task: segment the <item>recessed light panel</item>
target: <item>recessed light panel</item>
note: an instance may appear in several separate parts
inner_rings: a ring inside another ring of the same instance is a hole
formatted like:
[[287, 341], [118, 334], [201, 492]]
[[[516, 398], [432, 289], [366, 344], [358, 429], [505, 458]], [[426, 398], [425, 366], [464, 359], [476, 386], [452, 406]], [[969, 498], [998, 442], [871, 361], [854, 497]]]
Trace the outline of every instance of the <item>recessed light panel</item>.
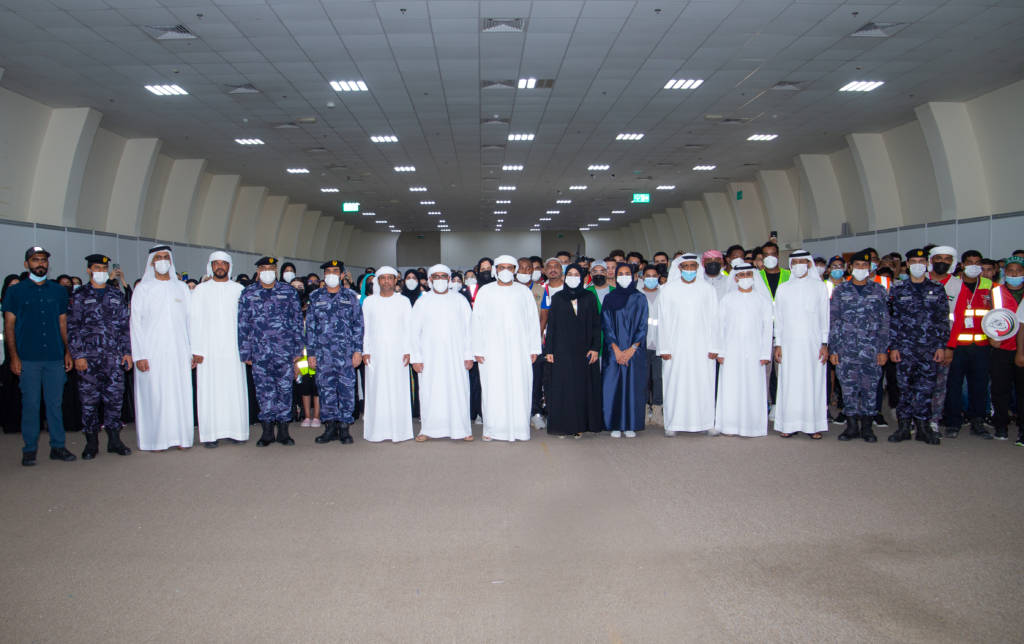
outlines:
[[395, 166], [394, 169], [395, 172], [415, 172], [416, 170], [415, 166], [408, 165], [406, 166]]
[[838, 90], [842, 92], [871, 92], [885, 83], [882, 81], [852, 81]]
[[145, 85], [145, 89], [155, 95], [162, 96], [175, 96], [188, 95], [188, 92], [176, 84], [161, 84], [159, 85]]
[[309, 170], [306, 168], [289, 168], [285, 171], [290, 174], [308, 174]]
[[341, 81], [330, 81], [330, 85], [333, 90], [337, 92], [363, 92], [368, 91], [366, 84], [361, 80], [343, 80]]
[[499, 191], [514, 191], [516, 190], [516, 186], [508, 185], [499, 185], [498, 188]]
[[337, 193], [340, 191], [339, 188], [331, 187], [323, 187], [320, 189], [322, 193]]
[[620, 133], [616, 136], [616, 140], [621, 141], [636, 141], [640, 140], [644, 137], [644, 133]]
[[589, 187], [585, 185], [573, 185], [568, 188], [571, 190], [576, 190], [578, 191], [585, 190]]
[[371, 141], [375, 143], [381, 144], [386, 143], [397, 143], [398, 141], [397, 136], [391, 135], [375, 135], [371, 137]]
[[605, 171], [610, 169], [610, 165], [606, 164], [593, 164], [587, 167], [588, 171]]
[[567, 204], [571, 204], [573, 200], [567, 199], [558, 199], [560, 200], [556, 200], [556, 204], [564, 205]]
[[256, 138], [236, 138], [235, 141], [238, 144], [242, 145], [253, 146], [264, 145], [264, 141], [260, 139]]
[[502, 166], [502, 171], [522, 171], [524, 168], [524, 166], [519, 164], [507, 164]]
[[753, 134], [746, 139], [749, 141], [759, 141], [763, 142], [767, 141], [771, 141], [778, 138], [778, 134]]
[[535, 136], [533, 133], [509, 133], [507, 141], [533, 141]]
[[666, 84], [663, 89], [670, 90], [690, 90], [697, 89], [704, 81], [701, 79], [670, 79]]
[[421, 186], [413, 186], [408, 189], [412, 192], [426, 192], [428, 188]]
[[656, 190], [662, 190], [664, 191], [673, 190], [677, 187], [674, 185], [660, 185], [656, 187]]
[[710, 165], [704, 164], [706, 165], [697, 165], [692, 168], [695, 171], [712, 171], [716, 169], [717, 165]]

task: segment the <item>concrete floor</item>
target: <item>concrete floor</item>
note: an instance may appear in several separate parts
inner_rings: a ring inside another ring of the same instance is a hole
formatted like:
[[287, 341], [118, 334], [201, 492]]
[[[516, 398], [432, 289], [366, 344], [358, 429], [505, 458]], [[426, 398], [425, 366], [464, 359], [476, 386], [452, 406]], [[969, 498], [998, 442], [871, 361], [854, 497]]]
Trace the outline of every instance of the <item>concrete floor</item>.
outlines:
[[[886, 444], [838, 444], [832, 431], [824, 440], [682, 436], [670, 439], [651, 429], [632, 440], [603, 436], [561, 440], [537, 433], [528, 443], [366, 444], [355, 426], [356, 445], [314, 445], [316, 430], [293, 427], [296, 447], [246, 445], [117, 456], [102, 451], [96, 461], [65, 464], [42, 458], [33, 470], [19, 465], [20, 436], [0, 436], [0, 601], [4, 616], [0, 640], [18, 642], [143, 641], [548, 642], [1010, 642], [1024, 638], [1024, 535], [1024, 449], [967, 436], [931, 448], [921, 443]], [[73, 434], [68, 447], [79, 455], [84, 440]]]

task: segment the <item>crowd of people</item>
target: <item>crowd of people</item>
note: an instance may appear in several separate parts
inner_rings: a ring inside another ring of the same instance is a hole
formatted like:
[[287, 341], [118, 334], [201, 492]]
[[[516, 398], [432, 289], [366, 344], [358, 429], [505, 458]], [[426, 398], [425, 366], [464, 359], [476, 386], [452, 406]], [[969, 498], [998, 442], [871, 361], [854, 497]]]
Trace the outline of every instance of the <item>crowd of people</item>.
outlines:
[[48, 430], [51, 460], [77, 460], [64, 444], [67, 419], [85, 435], [84, 460], [98, 457], [100, 429], [106, 431], [108, 453], [131, 454], [119, 435], [124, 422], [134, 422], [140, 450], [192, 447], [196, 430], [204, 447], [249, 441], [250, 424], [261, 424], [257, 446], [294, 445], [289, 423], [323, 429], [315, 443], [353, 443], [350, 425], [361, 416], [365, 441], [474, 440], [472, 424], [482, 424], [482, 441], [527, 441], [535, 430], [566, 438], [607, 431], [612, 438], [632, 438], [647, 427], [660, 427], [668, 437], [684, 431], [754, 437], [767, 435], [770, 426], [779, 436], [821, 438], [832, 423], [844, 426], [838, 439], [877, 442], [874, 427], [888, 424], [881, 410], [886, 397], [897, 421], [888, 441], [918, 440], [931, 445], [957, 437], [965, 421], [973, 437], [1007, 440], [1010, 423], [1018, 424], [1017, 446], [1024, 446], [1024, 330], [982, 322], [990, 311], [1002, 309], [1011, 321], [1024, 315], [1024, 249], [998, 261], [938, 244], [880, 257], [874, 248], [825, 259], [802, 250], [790, 251], [784, 268], [774, 238], [757, 248], [643, 254], [614, 250], [601, 260], [559, 251], [554, 258], [489, 256], [463, 272], [441, 264], [400, 272], [391, 266], [370, 268], [354, 279], [340, 259], [325, 261], [318, 272], [299, 277], [293, 264], [262, 256], [252, 276], [238, 273], [228, 252], [212, 252], [202, 280], [181, 279], [169, 245], [150, 248], [143, 276], [130, 287], [116, 262], [101, 253], [85, 257], [86, 280], [64, 275], [49, 279], [49, 252], [36, 245], [25, 251], [24, 273], [3, 280], [4, 355], [0, 379], [4, 429], [20, 428], [23, 439], [22, 465], [35, 465], [41, 429]]

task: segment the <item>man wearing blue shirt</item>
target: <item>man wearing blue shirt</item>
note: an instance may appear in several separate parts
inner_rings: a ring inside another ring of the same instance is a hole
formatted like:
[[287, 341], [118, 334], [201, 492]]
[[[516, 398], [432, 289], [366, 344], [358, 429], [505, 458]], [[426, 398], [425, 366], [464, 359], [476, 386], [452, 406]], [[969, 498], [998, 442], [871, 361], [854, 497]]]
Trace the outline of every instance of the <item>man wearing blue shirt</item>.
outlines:
[[44, 394], [50, 443], [50, 459], [69, 462], [77, 459], [65, 447], [65, 434], [62, 418], [62, 399], [66, 374], [72, 367], [72, 360], [67, 348], [67, 334], [66, 317], [68, 306], [68, 294], [66, 289], [55, 282], [46, 279], [50, 253], [38, 245], [26, 250], [24, 265], [28, 271], [29, 279], [9, 288], [3, 302], [5, 339], [12, 373], [19, 377], [22, 394], [22, 417], [21, 428], [24, 442], [22, 466], [35, 466], [40, 430], [40, 392]]

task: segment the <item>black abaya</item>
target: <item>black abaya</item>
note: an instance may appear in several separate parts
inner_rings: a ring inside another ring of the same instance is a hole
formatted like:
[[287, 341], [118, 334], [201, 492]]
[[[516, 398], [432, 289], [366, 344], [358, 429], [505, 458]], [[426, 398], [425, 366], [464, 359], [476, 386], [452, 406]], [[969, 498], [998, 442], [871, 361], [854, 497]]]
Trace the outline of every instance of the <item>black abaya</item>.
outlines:
[[[570, 435], [588, 431], [599, 432], [604, 430], [601, 396], [601, 377], [598, 361], [590, 365], [586, 355], [588, 351], [601, 352], [601, 322], [596, 295], [579, 288], [575, 294], [566, 288], [556, 294], [552, 299], [548, 315], [544, 352], [555, 357], [550, 366], [550, 376], [545, 397], [548, 410], [547, 432], [553, 435]], [[573, 306], [575, 300], [577, 311]]]

